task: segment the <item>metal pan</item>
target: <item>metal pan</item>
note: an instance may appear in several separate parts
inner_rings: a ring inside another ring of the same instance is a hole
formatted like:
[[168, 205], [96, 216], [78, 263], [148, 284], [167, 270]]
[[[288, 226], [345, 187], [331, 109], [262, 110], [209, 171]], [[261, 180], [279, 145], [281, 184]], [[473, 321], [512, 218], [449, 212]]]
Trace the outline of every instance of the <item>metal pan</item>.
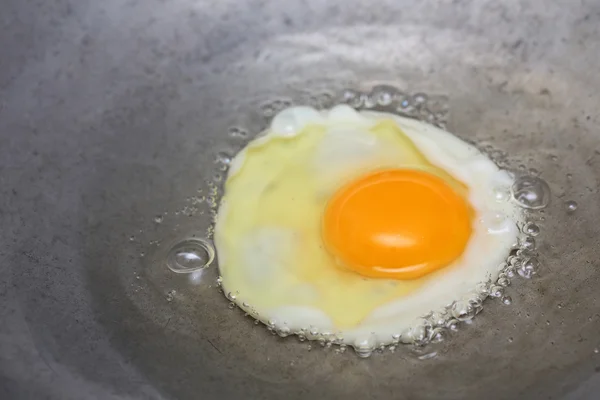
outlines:
[[[336, 1], [115, 1], [7, 1], [0, 15], [0, 299], [0, 399], [215, 399], [220, 398], [521, 399], [598, 398], [600, 358], [598, 181], [600, 177], [600, 31], [600, 9], [595, 1]], [[532, 280], [516, 279], [506, 290], [512, 305], [489, 299], [471, 324], [463, 324], [428, 357], [408, 347], [359, 360], [351, 351], [340, 354], [290, 338], [280, 339], [233, 309], [211, 284], [216, 264], [203, 275], [174, 274], [165, 265], [170, 245], [190, 237], [204, 237], [212, 215], [206, 203], [221, 155], [235, 152], [264, 125], [273, 104], [333, 102], [343, 88], [362, 90], [384, 83], [411, 93], [422, 92], [446, 100], [449, 131], [501, 154], [506, 165], [517, 171], [541, 174], [552, 190], [552, 204], [536, 216], [542, 229], [537, 239], [541, 266]], [[567, 210], [566, 201], [577, 202], [578, 210]]]

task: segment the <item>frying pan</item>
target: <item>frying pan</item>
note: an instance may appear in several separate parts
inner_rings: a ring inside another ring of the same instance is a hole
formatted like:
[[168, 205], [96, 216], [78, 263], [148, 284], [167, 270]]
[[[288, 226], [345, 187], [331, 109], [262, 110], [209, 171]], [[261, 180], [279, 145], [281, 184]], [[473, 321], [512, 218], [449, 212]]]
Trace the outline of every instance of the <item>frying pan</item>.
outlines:
[[[599, 239], [600, 117], [600, 6], [593, 0], [470, 1], [466, 0], [381, 1], [141, 0], [73, 1], [5, 0], [0, 15], [0, 266], [0, 399], [338, 399], [597, 399], [600, 388]], [[463, 323], [432, 351], [406, 346], [361, 360], [351, 351], [340, 353], [291, 338], [278, 338], [233, 308], [213, 284], [217, 263], [197, 275], [175, 274], [166, 267], [167, 249], [185, 239], [205, 237], [212, 218], [208, 205], [218, 154], [233, 154], [264, 126], [271, 104], [333, 102], [343, 89], [365, 90], [381, 84], [445, 99], [448, 109], [447, 129], [478, 146], [499, 152], [505, 165], [518, 173], [539, 174], [551, 186], [551, 205], [533, 216], [541, 228], [538, 243], [540, 268], [532, 280], [515, 277], [507, 290], [510, 306], [491, 298], [470, 324]], [[568, 200], [579, 204], [575, 213], [564, 208]]]

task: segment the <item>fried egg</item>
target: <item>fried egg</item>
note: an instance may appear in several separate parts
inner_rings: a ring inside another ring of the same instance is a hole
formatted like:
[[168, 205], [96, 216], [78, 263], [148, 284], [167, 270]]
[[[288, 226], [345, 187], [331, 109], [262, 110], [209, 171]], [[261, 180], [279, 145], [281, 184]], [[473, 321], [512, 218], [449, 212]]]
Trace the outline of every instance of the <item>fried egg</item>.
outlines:
[[477, 284], [498, 278], [499, 268], [519, 238], [517, 225], [524, 220], [518, 207], [507, 199], [514, 177], [500, 169], [481, 152], [452, 134], [420, 121], [385, 113], [358, 111], [341, 104], [329, 110], [318, 111], [309, 107], [292, 107], [277, 113], [268, 129], [247, 145], [232, 161], [215, 225], [214, 238], [224, 290], [237, 305], [259, 320], [283, 333], [295, 333], [310, 338], [335, 337], [337, 342], [360, 348], [371, 348], [400, 341], [411, 342], [425, 315], [446, 310], [458, 301], [465, 301], [475, 296]]

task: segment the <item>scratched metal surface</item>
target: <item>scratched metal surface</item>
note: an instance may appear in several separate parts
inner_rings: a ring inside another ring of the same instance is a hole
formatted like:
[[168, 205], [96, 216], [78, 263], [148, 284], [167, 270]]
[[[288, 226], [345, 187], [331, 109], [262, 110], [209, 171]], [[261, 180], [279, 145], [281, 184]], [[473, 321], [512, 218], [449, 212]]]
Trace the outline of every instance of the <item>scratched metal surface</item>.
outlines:
[[[183, 0], [115, 1], [4, 1], [0, 15], [0, 365], [0, 399], [149, 399], [278, 398], [463, 399], [592, 399], [599, 389], [600, 356], [593, 351], [600, 346], [598, 183], [600, 176], [600, 74], [600, 7], [596, 1], [376, 1], [199, 1]], [[539, 242], [541, 272], [532, 281], [516, 280], [508, 290], [514, 302], [510, 307], [487, 301], [483, 312], [439, 348], [438, 357], [420, 361], [408, 352], [378, 354], [366, 360], [321, 350], [307, 351], [306, 343], [275, 338], [226, 306], [226, 301], [213, 290], [199, 290], [167, 273], [150, 241], [170, 242], [207, 226], [209, 213], [193, 216], [173, 215], [214, 171], [214, 154], [223, 147], [240, 148], [226, 133], [233, 124], [255, 130], [260, 124], [257, 110], [263, 102], [281, 95], [301, 101], [306, 92], [365, 86], [382, 81], [410, 90], [447, 95], [450, 109], [449, 129], [462, 137], [505, 151], [510, 165], [539, 169], [554, 191], [551, 205], [545, 212]], [[580, 207], [572, 216], [565, 213], [563, 202], [576, 200]], [[155, 214], [166, 211], [171, 215], [160, 224], [153, 222]], [[167, 301], [164, 294], [175, 288], [178, 295]]]

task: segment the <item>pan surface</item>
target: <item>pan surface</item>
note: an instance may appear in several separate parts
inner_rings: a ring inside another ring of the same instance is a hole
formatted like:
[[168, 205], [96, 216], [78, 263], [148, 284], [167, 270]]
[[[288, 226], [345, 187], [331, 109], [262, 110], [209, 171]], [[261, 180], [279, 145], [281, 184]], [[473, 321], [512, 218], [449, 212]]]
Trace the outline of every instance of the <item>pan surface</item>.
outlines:
[[[600, 6], [595, 0], [470, 1], [466, 0], [380, 1], [214, 1], [188, 0], [6, 1], [0, 14], [0, 295], [0, 399], [215, 399], [219, 398], [302, 399], [366, 398], [375, 399], [595, 399], [600, 388], [600, 262], [599, 185], [600, 173]], [[407, 347], [359, 360], [351, 351], [341, 354], [290, 338], [280, 339], [230, 307], [214, 285], [216, 265], [198, 274], [175, 274], [165, 266], [170, 246], [191, 237], [205, 237], [211, 220], [211, 180], [221, 173], [218, 160], [237, 151], [265, 125], [274, 103], [332, 103], [343, 89], [366, 90], [385, 83], [412, 93], [423, 92], [446, 103], [449, 110], [448, 131], [502, 154], [507, 167], [523, 173], [540, 174], [553, 191], [550, 206], [534, 215], [542, 231], [537, 239], [540, 267], [532, 280], [515, 277], [506, 292], [513, 304], [486, 299], [483, 312], [427, 354]]]

